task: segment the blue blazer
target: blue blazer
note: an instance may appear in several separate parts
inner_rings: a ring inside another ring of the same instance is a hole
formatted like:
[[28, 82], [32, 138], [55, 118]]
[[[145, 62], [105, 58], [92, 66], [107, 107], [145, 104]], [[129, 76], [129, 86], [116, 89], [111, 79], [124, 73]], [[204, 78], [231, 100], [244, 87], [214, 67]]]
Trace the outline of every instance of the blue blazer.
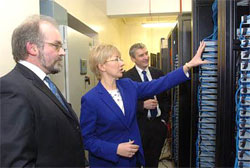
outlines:
[[[138, 99], [155, 95], [173, 87], [189, 79], [184, 73], [182, 67], [158, 79], [147, 82], [135, 82], [127, 78], [121, 79], [116, 81], [117, 87], [119, 90], [124, 104], [125, 116], [111, 96], [100, 82], [92, 89], [81, 98], [81, 111], [80, 122], [84, 145], [89, 152], [89, 159], [90, 167], [135, 167], [136, 160], [143, 165], [145, 164], [141, 140], [136, 118], [137, 102]], [[128, 158], [117, 155], [117, 148], [120, 143], [127, 142], [130, 140], [134, 140], [134, 144], [140, 145], [138, 152], [132, 158]]]

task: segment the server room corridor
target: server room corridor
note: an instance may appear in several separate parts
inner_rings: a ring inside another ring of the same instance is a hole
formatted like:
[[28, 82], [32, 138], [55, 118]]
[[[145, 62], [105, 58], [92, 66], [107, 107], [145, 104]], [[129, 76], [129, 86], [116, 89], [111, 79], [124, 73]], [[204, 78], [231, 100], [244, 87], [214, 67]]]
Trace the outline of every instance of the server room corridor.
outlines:
[[[62, 43], [58, 46], [64, 49], [65, 55], [62, 59], [62, 68], [60, 73], [48, 76], [61, 92], [65, 99], [76, 113], [76, 122], [80, 123], [81, 109], [81, 98], [98, 84], [99, 80], [91, 70], [89, 56], [92, 49], [99, 44], [110, 44], [116, 47], [120, 52], [121, 57], [107, 62], [115, 63], [123, 61], [124, 65], [121, 74], [137, 66], [130, 55], [129, 50], [134, 43], [142, 43], [147, 46], [148, 54], [148, 67], [160, 70], [164, 75], [186, 65], [196, 53], [201, 41], [205, 41], [206, 47], [202, 55], [202, 60], [210, 60], [209, 64], [193, 68], [189, 72], [190, 80], [167, 91], [168, 117], [160, 120], [167, 128], [167, 136], [159, 160], [158, 168], [193, 167], [199, 168], [228, 167], [241, 168], [250, 167], [250, 0], [76, 0], [72, 1], [64, 0], [0, 0], [0, 19], [2, 24], [0, 32], [0, 79], [4, 78], [18, 63], [13, 59], [11, 41], [11, 37], [14, 30], [26, 17], [33, 15], [43, 15], [50, 16], [58, 22]], [[0, 91], [0, 117], [1, 129], [4, 117], [1, 112], [5, 110], [1, 108], [3, 97], [7, 94]], [[143, 106], [145, 118], [151, 121], [150, 109]], [[83, 149], [87, 162], [90, 150]], [[5, 138], [1, 135], [5, 130], [0, 132], [0, 139]], [[122, 157], [116, 153], [114, 149], [114, 156]], [[52, 49], [58, 45], [51, 44]], [[78, 137], [84, 136], [81, 131]], [[116, 142], [114, 146], [124, 142]], [[160, 118], [163, 113], [160, 112], [158, 117]], [[15, 125], [17, 129], [20, 125]]]

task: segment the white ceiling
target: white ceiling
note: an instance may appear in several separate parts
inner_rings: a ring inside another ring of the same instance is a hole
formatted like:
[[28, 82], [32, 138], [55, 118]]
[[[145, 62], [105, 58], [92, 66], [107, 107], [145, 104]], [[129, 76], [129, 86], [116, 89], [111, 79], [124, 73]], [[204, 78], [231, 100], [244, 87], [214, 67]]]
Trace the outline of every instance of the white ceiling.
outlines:
[[[146, 15], [134, 16], [124, 16], [110, 17], [113, 18], [121, 18], [123, 20], [124, 24], [130, 25], [131, 24], [139, 24], [153, 22], [175, 22], [177, 18], [177, 15], [173, 14], [162, 14], [156, 15], [158, 14], [153, 14], [152, 16], [148, 14], [144, 14]], [[91, 0], [94, 6], [95, 6], [106, 14], [107, 12], [107, 5], [106, 7], [107, 0]]]
[[123, 17], [123, 20], [124, 24], [140, 24], [144, 23], [161, 22], [168, 22], [172, 23], [176, 21], [177, 17], [177, 15], [170, 15], [172, 16], [168, 15], [164, 16], [160, 15], [162, 16], [148, 16], [132, 17]]

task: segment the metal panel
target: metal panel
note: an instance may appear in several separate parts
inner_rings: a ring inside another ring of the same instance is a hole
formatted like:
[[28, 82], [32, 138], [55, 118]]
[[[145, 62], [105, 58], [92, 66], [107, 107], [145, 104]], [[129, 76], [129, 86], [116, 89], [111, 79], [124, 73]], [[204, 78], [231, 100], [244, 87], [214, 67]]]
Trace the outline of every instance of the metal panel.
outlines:
[[[81, 99], [82, 96], [94, 86], [95, 86], [96, 81], [95, 80], [94, 74], [90, 71], [89, 65], [87, 65], [87, 74], [85, 75], [81, 75], [80, 72], [80, 60], [83, 59], [88, 60], [89, 56], [90, 49], [92, 46], [92, 39], [80, 33], [69, 27], [67, 29], [67, 39], [68, 51], [67, 64], [68, 62], [66, 76], [67, 87], [68, 97], [68, 101], [72, 103], [72, 105], [78, 116], [80, 115]], [[87, 78], [89, 78], [90, 82], [91, 83], [88, 83]]]
[[40, 14], [53, 17], [57, 22], [58, 24], [63, 25], [67, 25], [67, 10], [65, 9], [61, 6], [52, 0], [40, 0]]
[[[177, 167], [188, 167], [190, 163], [190, 141], [191, 137], [190, 136], [191, 114], [191, 81], [188, 81], [184, 83], [179, 85], [179, 107], [180, 105], [179, 114], [179, 158], [178, 162]], [[178, 16], [178, 48], [179, 62], [179, 66], [183, 65], [191, 59], [191, 14], [183, 14]], [[187, 153], [184, 156], [183, 153]]]

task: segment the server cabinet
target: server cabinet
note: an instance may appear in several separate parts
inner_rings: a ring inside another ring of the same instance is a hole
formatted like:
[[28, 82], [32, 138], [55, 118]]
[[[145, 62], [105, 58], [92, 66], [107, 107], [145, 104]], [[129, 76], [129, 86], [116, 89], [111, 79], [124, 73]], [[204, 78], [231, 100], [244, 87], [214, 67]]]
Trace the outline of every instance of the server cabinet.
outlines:
[[[211, 10], [214, 0], [193, 0], [192, 3], [192, 19], [191, 23], [192, 31], [192, 55], [195, 55], [201, 41], [213, 33], [213, 29], [212, 10]], [[191, 84], [191, 145], [190, 143], [191, 148], [190, 161], [191, 159], [190, 166], [192, 167], [196, 167], [197, 159], [198, 155], [197, 154], [197, 148], [196, 143], [198, 135], [198, 124], [197, 126], [199, 114], [198, 111], [198, 98], [197, 98], [199, 79], [199, 68], [197, 67], [192, 69]]]
[[[249, 89], [249, 69], [248, 69], [250, 45], [249, 46], [250, 34], [250, 0], [233, 0], [226, 2], [220, 2], [219, 6], [221, 10], [220, 16], [227, 20], [229, 22], [222, 22], [220, 26], [221, 30], [220, 35], [223, 36], [226, 42], [224, 44], [221, 40], [221, 64], [223, 65], [220, 72], [221, 78], [221, 86], [229, 84], [229, 89], [227, 94], [223, 93], [223, 87], [220, 96], [228, 101], [236, 102], [229, 106], [227, 106], [225, 102], [219, 107], [221, 110], [221, 117], [220, 124], [218, 128], [221, 132], [224, 132], [225, 139], [222, 138], [218, 139], [218, 145], [223, 143], [222, 141], [226, 140], [226, 146], [218, 151], [217, 161], [218, 165], [225, 165], [239, 167], [249, 167], [250, 165], [249, 148], [248, 143], [250, 139], [248, 135], [249, 129], [248, 125], [249, 119], [249, 93], [244, 91]], [[233, 160], [229, 163], [226, 162], [227, 157]], [[231, 120], [224, 121], [224, 119], [228, 118], [231, 117]], [[223, 10], [224, 6], [228, 8]], [[225, 30], [227, 34], [223, 34]], [[232, 110], [231, 114], [228, 110]], [[230, 149], [223, 149], [227, 147]], [[230, 75], [231, 72], [234, 75]]]
[[[176, 165], [178, 164], [179, 156], [179, 86], [177, 86], [171, 89], [171, 109], [172, 127], [172, 157], [175, 164]], [[171, 71], [172, 71], [178, 68], [179, 65], [178, 60], [178, 29], [176, 25], [175, 27], [171, 33], [171, 37], [170, 41], [171, 45], [170, 54], [171, 52]]]
[[217, 129], [216, 146], [216, 166], [225, 167], [233, 167], [235, 158], [235, 139], [234, 135], [235, 129], [235, 105], [234, 101], [235, 85], [235, 79], [236, 75], [235, 70], [235, 57], [232, 49], [233, 39], [235, 39], [235, 35], [236, 29], [235, 30], [236, 20], [236, 1], [229, 0], [225, 1], [220, 0], [218, 3], [218, 51], [218, 99]]
[[[238, 152], [236, 148], [238, 141], [236, 143], [238, 134], [237, 129], [240, 123], [236, 123], [236, 115], [235, 109], [237, 109], [235, 103], [237, 97], [236, 93], [237, 85], [237, 81], [242, 77], [237, 73], [241, 62], [239, 54], [235, 49], [239, 50], [239, 44], [235, 43], [237, 40], [237, 28], [239, 28], [242, 20], [242, 15], [250, 15], [249, 0], [218, 0], [218, 74], [218, 85], [217, 89], [218, 91], [217, 98], [216, 133], [215, 167], [244, 167], [244, 165], [239, 162], [235, 164], [235, 160], [237, 156]], [[193, 9], [192, 26], [193, 27], [192, 34], [193, 40], [192, 44], [193, 54], [194, 55], [199, 45], [200, 41], [213, 32], [212, 16], [211, 9], [213, 0], [194, 0], [192, 5]], [[194, 68], [192, 75], [192, 82], [191, 86], [192, 92], [192, 102], [191, 106], [192, 112], [192, 127], [191, 134], [192, 138], [191, 145], [191, 166], [194, 167], [196, 162], [196, 142], [195, 142], [197, 135], [197, 117], [198, 113], [197, 106], [197, 84], [199, 83], [198, 76], [198, 68]], [[244, 143], [240, 143], [241, 147], [244, 146]], [[248, 160], [246, 164], [250, 164]]]
[[[177, 165], [177, 167], [188, 167], [190, 163], [189, 155], [190, 151], [190, 136], [191, 114], [191, 80], [180, 85], [179, 86], [179, 151], [179, 155]], [[185, 13], [187, 14], [182, 14], [178, 16], [178, 25], [177, 23], [178, 31], [178, 53], [179, 67], [183, 65], [191, 59], [191, 14], [189, 13]]]
[[[235, 162], [239, 152], [235, 148], [238, 142], [236, 142], [238, 138], [239, 134], [237, 132], [239, 127], [239, 123], [236, 123], [236, 106], [237, 96], [236, 92], [238, 80], [241, 78], [239, 71], [240, 71], [241, 57], [240, 53], [242, 48], [241, 44], [234, 43], [238, 40], [237, 31], [240, 27], [241, 22], [243, 22], [243, 16], [247, 16], [250, 17], [250, 2], [247, 0], [230, 0], [226, 1], [220, 0], [218, 2], [218, 43], [219, 47], [218, 50], [219, 56], [218, 60], [219, 66], [218, 76], [219, 74], [218, 89], [218, 104], [217, 127], [216, 156], [216, 166], [225, 167], [231, 167], [235, 165], [235, 167], [241, 167]], [[243, 159], [247, 161], [249, 167], [249, 159]], [[249, 29], [250, 20], [249, 18], [248, 29]], [[249, 52], [249, 45], [248, 49], [244, 50]]]
[[169, 72], [170, 72], [170, 57], [168, 55], [168, 49], [169, 51], [168, 43], [168, 39], [166, 38], [161, 38], [161, 49], [160, 53], [161, 57], [161, 69], [165, 75], [166, 74]]
[[[191, 125], [190, 118], [191, 114], [190, 107], [191, 100], [190, 95], [191, 97], [191, 92], [190, 81], [175, 87], [171, 89], [171, 96], [172, 118], [171, 116], [172, 122], [172, 156], [176, 166], [179, 167], [188, 167], [190, 161], [189, 157], [190, 145], [190, 123]], [[168, 50], [170, 54], [168, 55], [171, 63], [171, 71], [176, 69], [183, 65], [190, 60], [191, 56], [191, 16], [192, 15], [189, 13], [178, 15], [178, 22], [176, 27], [172, 31], [169, 37]]]

